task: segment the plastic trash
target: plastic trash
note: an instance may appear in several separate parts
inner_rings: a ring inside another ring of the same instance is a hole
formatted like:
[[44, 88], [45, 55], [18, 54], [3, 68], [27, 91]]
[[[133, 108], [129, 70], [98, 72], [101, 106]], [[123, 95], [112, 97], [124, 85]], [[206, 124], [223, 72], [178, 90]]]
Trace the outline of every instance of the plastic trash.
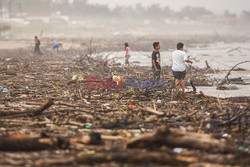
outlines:
[[221, 136], [223, 137], [228, 137], [228, 134], [226, 133]]
[[128, 132], [124, 134], [124, 137], [129, 138], [133, 137], [132, 136], [132, 134]]
[[8, 91], [8, 89], [6, 88], [0, 88], [0, 93], [7, 93]]
[[83, 151], [78, 154], [78, 156], [92, 155], [94, 155], [96, 152], [93, 150], [84, 149]]
[[83, 74], [76, 74], [78, 75], [73, 75], [71, 80], [74, 81], [83, 81], [84, 79]]
[[65, 71], [70, 71], [70, 68], [64, 68]]
[[180, 153], [183, 152], [183, 148], [175, 148], [172, 150], [176, 153]]
[[93, 124], [87, 123], [85, 124], [84, 125], [85, 130], [86, 129], [90, 129], [92, 125]]
[[72, 80], [73, 81], [77, 80], [77, 75], [73, 75]]
[[121, 77], [122, 76], [113, 76], [112, 78], [114, 82], [118, 85], [123, 81]]
[[5, 61], [11, 61], [13, 59], [11, 58], [6, 58]]
[[84, 81], [84, 79], [83, 74], [79, 74], [78, 77], [78, 81]]
[[134, 92], [134, 89], [132, 87], [128, 90], [131, 92]]
[[101, 104], [104, 106], [106, 106], [104, 107], [111, 105], [108, 103], [104, 103], [106, 104]]
[[239, 148], [238, 149], [242, 151], [247, 152], [249, 151], [249, 148], [243, 147], [244, 146], [239, 146]]
[[135, 105], [131, 104], [129, 106], [130, 109], [135, 109], [137, 107]]
[[157, 102], [158, 104], [162, 103], [162, 100], [158, 99]]
[[89, 102], [85, 99], [83, 99], [83, 102], [87, 104], [92, 104]]

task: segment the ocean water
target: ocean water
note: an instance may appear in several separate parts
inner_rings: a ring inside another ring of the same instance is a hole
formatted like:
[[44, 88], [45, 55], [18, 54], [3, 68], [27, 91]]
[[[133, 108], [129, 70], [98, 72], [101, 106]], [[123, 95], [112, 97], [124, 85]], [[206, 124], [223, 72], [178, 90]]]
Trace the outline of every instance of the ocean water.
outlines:
[[[193, 64], [194, 67], [205, 68], [206, 66], [205, 60], [209, 63], [210, 67], [217, 70], [220, 70], [220, 72], [215, 74], [209, 74], [207, 75], [209, 78], [219, 80], [224, 78], [227, 73], [232, 67], [238, 63], [245, 61], [250, 61], [250, 42], [246, 43], [219, 43], [209, 44], [205, 46], [203, 45], [185, 48], [187, 55], [196, 60]], [[250, 97], [250, 85], [235, 85], [239, 90], [227, 90], [223, 91], [219, 90], [216, 90], [216, 86], [210, 87], [197, 87], [197, 91], [203, 91], [207, 95], [219, 97], [223, 98], [227, 97], [248, 96]], [[133, 51], [133, 47], [131, 47], [132, 53], [130, 60], [134, 65], [147, 66], [151, 67], [151, 52], [137, 52]], [[237, 67], [241, 68], [246, 70], [244, 71], [233, 71], [230, 76], [231, 78], [241, 77], [245, 82], [250, 83], [250, 63], [245, 63], [238, 66]], [[125, 60], [125, 52], [121, 51], [116, 52], [106, 52], [100, 53], [94, 56], [100, 56], [104, 57], [108, 56], [108, 60], [115, 60], [116, 63], [124, 64]], [[165, 50], [162, 46], [161, 51], [161, 62], [162, 66], [166, 65], [171, 66], [172, 62], [171, 54], [175, 50]]]
[[[248, 43], [229, 43], [231, 44], [223, 43], [218, 43], [210, 44], [206, 46], [198, 46], [187, 48], [187, 55], [198, 60], [192, 65], [194, 66], [202, 68], [206, 67], [205, 61], [208, 61], [209, 65], [214, 69], [223, 70], [229, 69], [239, 62], [250, 60], [250, 42]], [[129, 62], [140, 62], [136, 65], [147, 66], [151, 66], [151, 52], [143, 52], [133, 51], [131, 46], [131, 50], [132, 55]], [[117, 63], [121, 63], [124, 64], [125, 60], [124, 55], [125, 57], [125, 51], [119, 51], [117, 52], [103, 52], [96, 55], [97, 56], [101, 56], [105, 57], [108, 56], [108, 59], [115, 59]], [[162, 65], [172, 65], [172, 60], [171, 55], [174, 50], [165, 50], [162, 46], [161, 51]], [[250, 64], [246, 63], [238, 66], [245, 69], [250, 70]], [[228, 52], [233, 49], [236, 49], [230, 52]]]

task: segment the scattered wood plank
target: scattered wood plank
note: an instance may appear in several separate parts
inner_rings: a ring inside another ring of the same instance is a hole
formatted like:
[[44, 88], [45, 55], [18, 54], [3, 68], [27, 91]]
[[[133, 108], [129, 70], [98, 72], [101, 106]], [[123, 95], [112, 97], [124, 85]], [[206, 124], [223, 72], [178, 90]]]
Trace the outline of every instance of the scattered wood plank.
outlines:
[[154, 151], [148, 152], [143, 151], [137, 150], [139, 151], [128, 151], [116, 153], [98, 153], [93, 155], [81, 156], [77, 157], [76, 160], [79, 164], [92, 164], [110, 162], [127, 163], [132, 164], [130, 163], [138, 164], [142, 164], [146, 165], [153, 164], [162, 164], [179, 165], [183, 166], [200, 161], [195, 157], [191, 157], [183, 156], [182, 158], [177, 156], [171, 155], [167, 153], [159, 152], [152, 152]]
[[6, 112], [0, 112], [0, 117], [4, 117], [17, 116], [25, 115], [26, 116], [37, 116], [43, 113], [43, 111], [47, 110], [49, 108], [54, 104], [52, 98], [51, 100], [50, 98], [46, 100], [42, 105], [35, 109], [30, 109], [23, 111], [18, 112], [16, 111], [10, 112], [12, 111]]
[[98, 145], [103, 143], [101, 136], [99, 133], [92, 133], [89, 135], [84, 136], [68, 137], [55, 137], [51, 138], [47, 137], [35, 137], [28, 135], [23, 135], [17, 134], [19, 135], [4, 136], [0, 137], [0, 151], [32, 151], [49, 150], [60, 149], [64, 149], [68, 148], [71, 144], [76, 144], [76, 143], [92, 145]]
[[175, 130], [171, 129], [166, 126], [162, 126], [152, 133], [143, 135], [143, 136], [133, 139], [127, 143], [127, 147], [130, 148], [146, 148], [152, 146], [160, 146], [165, 145], [172, 148], [176, 147], [183, 148], [197, 149], [204, 150], [210, 152], [222, 152], [220, 153], [234, 152], [235, 150], [233, 146], [217, 139], [212, 138], [210, 135], [204, 134], [200, 134], [188, 132], [184, 132], [179, 130]]
[[115, 153], [96, 153], [92, 155], [85, 155], [71, 156], [63, 159], [62, 161], [58, 159], [54, 159], [50, 158], [40, 159], [34, 163], [37, 166], [42, 166], [67, 165], [71, 165], [75, 163], [89, 165], [94, 165], [102, 163], [107, 163], [114, 162], [118, 163], [139, 164], [147, 165], [154, 164], [167, 164], [177, 166], [175, 165], [182, 166], [186, 166], [192, 163], [198, 163], [199, 159], [195, 157], [185, 156], [177, 156], [171, 155], [167, 153], [157, 152], [148, 152], [137, 150], [135, 151], [130, 151]]
[[154, 114], [158, 116], [161, 116], [165, 114], [166, 113], [162, 112], [156, 110], [149, 107], [144, 107], [140, 109], [144, 110], [142, 111], [146, 111], [152, 114]]

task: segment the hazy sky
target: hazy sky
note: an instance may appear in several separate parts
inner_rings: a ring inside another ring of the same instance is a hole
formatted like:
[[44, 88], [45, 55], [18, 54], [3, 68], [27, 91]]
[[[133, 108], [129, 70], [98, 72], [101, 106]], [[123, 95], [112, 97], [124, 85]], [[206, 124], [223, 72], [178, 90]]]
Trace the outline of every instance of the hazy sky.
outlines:
[[160, 4], [164, 6], [168, 6], [172, 9], [175, 10], [179, 10], [183, 7], [188, 6], [202, 6], [216, 13], [222, 13], [227, 9], [235, 13], [239, 13], [243, 10], [245, 10], [250, 11], [250, 0], [88, 0], [88, 2], [92, 4], [96, 3], [103, 4], [107, 4], [112, 8], [116, 6], [117, 5], [133, 5], [137, 3], [140, 3], [145, 6], [150, 5], [156, 3]]

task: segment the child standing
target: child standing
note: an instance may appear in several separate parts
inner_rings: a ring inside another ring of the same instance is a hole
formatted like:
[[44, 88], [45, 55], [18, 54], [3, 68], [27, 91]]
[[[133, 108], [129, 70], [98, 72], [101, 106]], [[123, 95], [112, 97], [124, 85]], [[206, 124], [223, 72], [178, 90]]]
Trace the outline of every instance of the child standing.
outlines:
[[129, 67], [129, 59], [131, 55], [131, 51], [129, 47], [129, 44], [127, 43], [123, 44], [125, 45], [125, 65], [128, 65]]

